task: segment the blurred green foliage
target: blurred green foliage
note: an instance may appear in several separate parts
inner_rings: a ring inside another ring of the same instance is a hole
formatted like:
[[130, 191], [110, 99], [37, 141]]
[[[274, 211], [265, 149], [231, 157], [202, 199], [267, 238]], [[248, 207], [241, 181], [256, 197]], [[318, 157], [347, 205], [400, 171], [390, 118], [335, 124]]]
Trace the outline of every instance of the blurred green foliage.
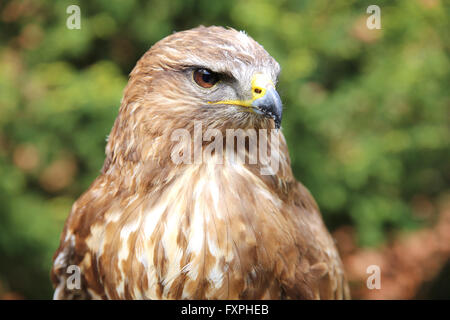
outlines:
[[[285, 105], [283, 129], [287, 137], [296, 176], [308, 187], [316, 198], [331, 229], [348, 223], [356, 228], [360, 245], [379, 245], [394, 231], [415, 228], [430, 222], [413, 211], [414, 199], [435, 199], [448, 190], [450, 160], [449, 147], [449, 2], [435, 0], [375, 1], [381, 8], [382, 30], [369, 30], [366, 26], [367, 8], [373, 1], [352, 0], [340, 1], [315, 0], [307, 1], [284, 0], [277, 2], [269, 0], [203, 1], [186, 0], [168, 1], [18, 1], [0, 3], [0, 275], [1, 291], [13, 290], [28, 298], [51, 298], [51, 286], [48, 279], [52, 255], [58, 244], [63, 224], [73, 202], [89, 185], [98, 174], [104, 159], [105, 139], [114, 121], [128, 74], [141, 55], [154, 43], [172, 32], [194, 27], [201, 24], [230, 26], [246, 31], [266, 48], [282, 65], [279, 90]], [[66, 7], [77, 3], [81, 9], [81, 30], [68, 30]]]

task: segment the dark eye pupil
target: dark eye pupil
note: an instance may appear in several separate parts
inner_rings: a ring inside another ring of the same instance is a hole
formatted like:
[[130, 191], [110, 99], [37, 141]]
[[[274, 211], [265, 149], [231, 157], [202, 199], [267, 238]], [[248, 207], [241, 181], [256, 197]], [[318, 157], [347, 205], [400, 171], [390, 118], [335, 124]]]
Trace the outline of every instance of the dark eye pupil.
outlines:
[[207, 83], [213, 83], [215, 78], [212, 72], [204, 69], [201, 71], [202, 75], [202, 80]]

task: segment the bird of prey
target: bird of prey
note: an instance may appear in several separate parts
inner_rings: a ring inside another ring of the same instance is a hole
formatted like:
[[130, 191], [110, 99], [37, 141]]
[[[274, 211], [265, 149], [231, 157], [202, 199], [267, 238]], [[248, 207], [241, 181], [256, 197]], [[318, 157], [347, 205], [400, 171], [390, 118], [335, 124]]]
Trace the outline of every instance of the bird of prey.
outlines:
[[[280, 66], [263, 47], [244, 32], [229, 28], [200, 26], [196, 28], [172, 34], [156, 43], [144, 54], [130, 74], [118, 115], [108, 139], [105, 160], [101, 173], [86, 192], [74, 203], [60, 239], [60, 245], [55, 253], [51, 277], [55, 288], [54, 299], [349, 299], [349, 292], [341, 261], [333, 240], [324, 224], [316, 202], [306, 188], [294, 178], [285, 139], [281, 130], [282, 106], [276, 87]], [[232, 155], [241, 152], [248, 158], [255, 143], [258, 152], [266, 142], [267, 153], [279, 161], [274, 170], [264, 172], [261, 161], [238, 161]], [[230, 130], [267, 132], [267, 138], [244, 136], [244, 143], [225, 148], [231, 140], [238, 140], [238, 136], [226, 136]], [[79, 286], [68, 286], [73, 270], [78, 270]], [[173, 139], [177, 130], [190, 134], [193, 139]], [[195, 160], [195, 151], [201, 155]], [[204, 137], [196, 141], [196, 135]]]

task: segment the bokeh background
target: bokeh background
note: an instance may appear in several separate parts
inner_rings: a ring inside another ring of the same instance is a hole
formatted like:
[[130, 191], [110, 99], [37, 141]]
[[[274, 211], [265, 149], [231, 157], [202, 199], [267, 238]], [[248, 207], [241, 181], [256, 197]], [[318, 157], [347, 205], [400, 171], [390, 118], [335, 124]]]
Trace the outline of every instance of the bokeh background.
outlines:
[[[283, 66], [279, 89], [285, 105], [283, 127], [289, 146], [296, 177], [310, 189], [320, 205], [326, 222], [338, 242], [351, 285], [353, 297], [359, 299], [450, 298], [450, 246], [449, 53], [449, 2], [442, 0], [374, 1], [354, 0], [337, 1], [253, 0], [218, 1], [136, 1], [99, 0], [95, 1], [13, 1], [0, 1], [0, 298], [48, 299], [53, 295], [49, 275], [53, 253], [59, 244], [59, 235], [73, 202], [90, 184], [98, 174], [104, 159], [105, 140], [116, 116], [128, 74], [138, 59], [152, 44], [175, 31], [191, 28], [201, 24], [229, 26], [246, 31], [266, 48]], [[366, 288], [366, 267], [372, 264], [380, 265], [382, 274], [380, 291]], [[66, 7], [75, 3], [81, 7], [81, 30], [68, 30]], [[368, 30], [366, 8], [373, 3], [381, 7], [381, 30]]]

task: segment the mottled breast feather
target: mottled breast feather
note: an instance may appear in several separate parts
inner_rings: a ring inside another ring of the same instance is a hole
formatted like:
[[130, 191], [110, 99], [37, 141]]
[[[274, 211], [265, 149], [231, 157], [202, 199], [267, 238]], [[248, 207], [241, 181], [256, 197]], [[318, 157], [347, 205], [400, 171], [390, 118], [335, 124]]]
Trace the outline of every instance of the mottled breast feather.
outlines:
[[[74, 204], [67, 220], [55, 255], [51, 275], [55, 290], [54, 299], [340, 299], [350, 297], [341, 261], [332, 238], [324, 225], [317, 205], [307, 189], [293, 178], [286, 142], [281, 130], [275, 129], [272, 121], [244, 116], [230, 120], [230, 114], [199, 108], [198, 97], [186, 93], [189, 88], [180, 85], [178, 69], [189, 63], [207, 63], [237, 76], [261, 68], [275, 79], [279, 71], [279, 65], [261, 46], [245, 34], [231, 29], [199, 27], [195, 29], [173, 34], [153, 46], [138, 63], [130, 76], [118, 116], [108, 140], [105, 163], [101, 174]], [[200, 163], [174, 164], [170, 157], [174, 147], [169, 135], [176, 127], [193, 131], [192, 119], [223, 131], [228, 128], [265, 128], [276, 133], [279, 145], [280, 161], [279, 170], [274, 175], [261, 175], [259, 164], [238, 164], [215, 155]], [[67, 267], [76, 265], [81, 272], [81, 288], [69, 289]], [[204, 50], [196, 53], [200, 42]]]

